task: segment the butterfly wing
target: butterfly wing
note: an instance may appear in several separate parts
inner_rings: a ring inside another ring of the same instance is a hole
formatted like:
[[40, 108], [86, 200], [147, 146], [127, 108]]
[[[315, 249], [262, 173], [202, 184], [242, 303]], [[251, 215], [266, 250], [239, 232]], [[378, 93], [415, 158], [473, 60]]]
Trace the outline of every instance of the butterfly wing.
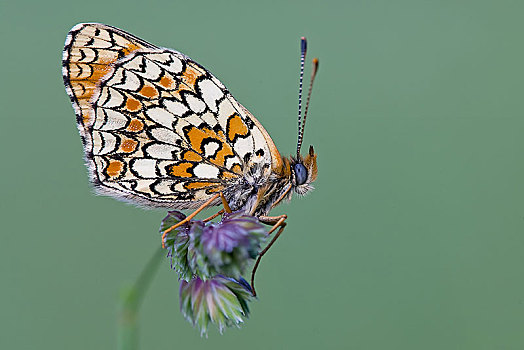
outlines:
[[178, 208], [183, 209], [196, 207], [218, 192], [234, 184], [243, 174], [247, 163], [256, 162], [267, 168], [277, 168], [282, 161], [272, 140], [257, 120], [233, 98], [227, 89], [203, 67], [177, 51], [157, 47], [116, 28], [100, 24], [91, 23], [76, 25], [68, 35], [63, 56], [63, 70], [64, 82], [76, 113], [78, 126], [83, 143], [91, 180], [100, 192], [144, 206]]

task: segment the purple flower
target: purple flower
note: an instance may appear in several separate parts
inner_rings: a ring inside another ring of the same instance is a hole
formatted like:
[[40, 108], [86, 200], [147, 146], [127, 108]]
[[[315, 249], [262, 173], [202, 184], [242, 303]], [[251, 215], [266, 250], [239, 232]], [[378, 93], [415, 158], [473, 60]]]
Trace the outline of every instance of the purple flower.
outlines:
[[[261, 245], [267, 237], [267, 229], [257, 218], [240, 213], [225, 214], [219, 223], [206, 223], [197, 220], [184, 224], [170, 232], [166, 235], [164, 243], [172, 262], [172, 266], [179, 274], [181, 279], [189, 281], [193, 276], [197, 276], [204, 280], [211, 278], [216, 275], [239, 277], [258, 254]], [[170, 211], [167, 217], [162, 221], [161, 232], [184, 219], [185, 215], [177, 211]]]
[[241, 275], [247, 266], [257, 255], [260, 249], [260, 245], [264, 242], [267, 236], [267, 230], [265, 226], [259, 222], [257, 218], [239, 213], [233, 213], [229, 214], [225, 214], [222, 220], [218, 223], [209, 224], [204, 230], [201, 237], [201, 243], [203, 248], [203, 252], [214, 269], [219, 274], [223, 274], [236, 277]]
[[[163, 242], [171, 259], [172, 268], [178, 273], [181, 280], [180, 291], [180, 307], [185, 318], [200, 329], [202, 335], [207, 334], [208, 324], [213, 323], [217, 325], [221, 334], [225, 327], [238, 326], [248, 316], [249, 310], [247, 304], [253, 297], [253, 292], [250, 286], [241, 276], [247, 267], [259, 253], [260, 247], [268, 235], [266, 227], [255, 217], [237, 213], [223, 214], [222, 220], [216, 223], [192, 220], [169, 232], [165, 237]], [[162, 222], [160, 229], [162, 233], [167, 229], [185, 219], [185, 215], [177, 211], [170, 211], [167, 216]]]
[[241, 278], [237, 280], [219, 275], [205, 281], [197, 277], [187, 282], [181, 280], [180, 291], [180, 305], [181, 311], [186, 319], [195, 326], [199, 328], [202, 335], [207, 335], [208, 323], [214, 323], [222, 334], [225, 327], [238, 326], [248, 317], [249, 311], [247, 303], [252, 297], [252, 291], [247, 282]]

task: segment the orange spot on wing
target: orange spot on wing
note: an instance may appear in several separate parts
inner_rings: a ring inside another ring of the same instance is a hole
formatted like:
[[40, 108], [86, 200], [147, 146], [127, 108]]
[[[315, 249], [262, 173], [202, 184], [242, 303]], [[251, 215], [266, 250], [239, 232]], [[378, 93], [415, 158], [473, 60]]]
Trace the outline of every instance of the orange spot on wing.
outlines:
[[219, 185], [220, 184], [209, 182], [192, 182], [188, 183], [184, 186], [188, 189], [198, 189], [210, 187], [215, 187]]
[[140, 91], [139, 90], [139, 94], [145, 97], [150, 98], [154, 98], [158, 97], [159, 94], [157, 90], [152, 86], [148, 85], [144, 85]]
[[130, 42], [127, 46], [122, 49], [122, 53], [123, 51], [124, 55], [126, 55], [130, 54], [130, 53], [135, 51], [141, 48], [141, 47], [135, 44]]
[[193, 167], [193, 163], [187, 163], [183, 162], [185, 163], [181, 163], [173, 165], [172, 165], [169, 171], [170, 174], [177, 177], [192, 177], [193, 175], [187, 171]]
[[[202, 74], [198, 69], [189, 63], [188, 64], [185, 70], [182, 75], [181, 79], [183, 83], [180, 87], [180, 90], [184, 89], [194, 91], [194, 88], [197, 78], [201, 76]], [[183, 88], [183, 84], [187, 85], [190, 88]]]
[[238, 175], [230, 172], [223, 172], [222, 177], [223, 178], [231, 179], [234, 178], [238, 178]]
[[134, 99], [136, 98], [128, 97], [126, 101], [126, 109], [132, 112], [133, 112], [137, 111], [141, 109], [141, 104], [138, 100]]
[[110, 160], [110, 162], [106, 169], [106, 172], [109, 177], [118, 177], [122, 171], [124, 167], [122, 162], [117, 160]]
[[240, 165], [236, 164], [232, 167], [231, 171], [232, 171], [237, 174], [241, 174], [242, 173], [242, 169], [241, 169]]
[[187, 136], [190, 142], [192, 148], [199, 153], [204, 153], [202, 147], [202, 141], [207, 138], [210, 138], [215, 140], [221, 144], [221, 149], [217, 153], [214, 158], [208, 159], [214, 164], [220, 166], [224, 166], [225, 162], [225, 158], [228, 156], [233, 156], [234, 154], [230, 146], [226, 143], [223, 140], [219, 135], [209, 128], [204, 128], [200, 129], [193, 127], [187, 132]]
[[234, 114], [228, 118], [227, 125], [227, 129], [228, 137], [229, 141], [233, 141], [237, 136], [245, 136], [247, 135], [249, 131], [247, 127], [242, 120], [239, 115], [235, 113], [236, 114]]
[[203, 73], [190, 63], [188, 63], [185, 70], [181, 75], [177, 90], [171, 92], [172, 95], [177, 98], [180, 98], [180, 92], [185, 91], [190, 91], [195, 92], [195, 84], [198, 77], [200, 77]]
[[171, 78], [167, 76], [163, 76], [160, 81], [159, 84], [165, 88], [167, 89], [171, 89], [174, 88], [175, 84], [174, 80]]
[[89, 112], [84, 112], [82, 115], [83, 124], [86, 125], [89, 121], [90, 117], [88, 113]]
[[126, 139], [121, 143], [120, 148], [120, 149], [122, 152], [129, 153], [134, 152], [138, 144], [138, 142], [132, 139]]
[[189, 161], [194, 161], [198, 162], [202, 161], [202, 157], [196, 153], [192, 151], [185, 151], [183, 155], [183, 159]]
[[127, 128], [127, 131], [134, 132], [138, 132], [142, 130], [144, 126], [143, 122], [138, 119], [135, 118], [131, 120]]

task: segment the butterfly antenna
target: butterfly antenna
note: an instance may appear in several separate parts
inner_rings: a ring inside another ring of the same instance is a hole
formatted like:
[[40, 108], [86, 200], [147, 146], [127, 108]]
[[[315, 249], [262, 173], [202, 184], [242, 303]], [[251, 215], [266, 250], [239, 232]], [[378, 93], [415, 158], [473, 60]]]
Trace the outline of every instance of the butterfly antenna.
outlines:
[[305, 108], [304, 113], [302, 125], [302, 130], [301, 128], [300, 133], [301, 137], [300, 140], [301, 142], [304, 134], [305, 126], [305, 125], [309, 107], [313, 84], [318, 70], [319, 65], [319, 61], [318, 58], [314, 58], [312, 62], [313, 65], [311, 77], [308, 94]]
[[307, 48], [307, 42], [305, 37], [302, 37], [301, 40], [300, 74], [299, 85], [299, 90], [298, 113], [298, 130], [297, 153], [298, 158], [300, 154], [300, 150], [302, 142], [302, 97], [303, 80], [304, 68], [304, 64]]

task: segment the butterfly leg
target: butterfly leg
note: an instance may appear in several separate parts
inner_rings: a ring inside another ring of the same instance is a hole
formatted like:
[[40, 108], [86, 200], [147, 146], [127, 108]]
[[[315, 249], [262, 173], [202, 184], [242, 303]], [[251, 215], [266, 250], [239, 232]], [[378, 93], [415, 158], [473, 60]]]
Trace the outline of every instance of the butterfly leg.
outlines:
[[198, 208], [191, 214], [185, 218], [185, 219], [170, 227], [163, 232], [162, 239], [162, 247], [165, 248], [165, 244], [164, 243], [166, 234], [178, 227], [188, 222], [200, 212], [208, 206], [215, 200], [220, 196], [224, 207], [224, 209], [220, 211], [216, 214], [204, 220], [206, 222], [211, 220], [224, 212], [231, 213], [231, 210], [222, 192], [216, 194]]
[[212, 220], [218, 216], [223, 214], [226, 213], [231, 213], [232, 211], [229, 206], [225, 197], [221, 191], [220, 194], [220, 195], [224, 209], [223, 209], [219, 211], [215, 214], [203, 220], [203, 222], [207, 222]]
[[200, 212], [208, 206], [219, 197], [220, 197], [221, 193], [217, 193], [207, 201], [204, 203], [192, 213], [184, 219], [176, 224], [170, 227], [163, 232], [162, 239], [162, 247], [165, 248], [165, 238], [167, 234], [168, 233], [174, 229], [188, 222]]
[[203, 222], [207, 222], [212, 220], [220, 215], [221, 215], [226, 211], [223, 209], [219, 211], [215, 214], [203, 220]]
[[256, 271], [260, 263], [262, 256], [265, 255], [281, 234], [287, 224], [285, 221], [287, 219], [287, 215], [280, 215], [282, 216], [270, 217], [264, 216], [260, 216], [259, 219], [262, 223], [268, 224], [273, 226], [268, 233], [269, 235], [278, 229], [277, 233], [275, 235], [270, 242], [259, 254], [255, 264], [252, 271], [251, 278], [251, 288], [253, 292], [253, 296], [256, 296], [255, 285], [254, 287], [254, 282]]

